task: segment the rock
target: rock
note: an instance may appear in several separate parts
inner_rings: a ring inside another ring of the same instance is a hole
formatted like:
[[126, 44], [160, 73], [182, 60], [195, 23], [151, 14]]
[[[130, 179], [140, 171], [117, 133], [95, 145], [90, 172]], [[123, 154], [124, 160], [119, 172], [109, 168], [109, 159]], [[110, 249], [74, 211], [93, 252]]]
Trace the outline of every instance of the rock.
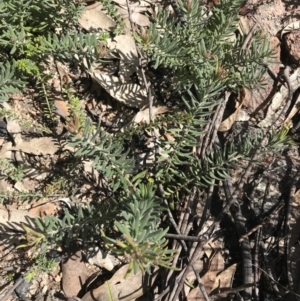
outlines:
[[20, 285], [18, 285], [14, 291], [16, 294], [20, 299], [21, 300], [28, 300], [29, 293], [29, 289], [32, 284], [32, 281], [28, 282], [24, 280], [23, 280]]
[[66, 297], [70, 297], [77, 296], [81, 290], [86, 280], [87, 276], [87, 272], [85, 264], [82, 257], [82, 253], [79, 247], [74, 243], [69, 245], [69, 247], [65, 249], [63, 256], [62, 263], [62, 286]]
[[284, 35], [283, 39], [284, 45], [292, 61], [299, 65], [300, 61], [300, 29], [296, 29]]

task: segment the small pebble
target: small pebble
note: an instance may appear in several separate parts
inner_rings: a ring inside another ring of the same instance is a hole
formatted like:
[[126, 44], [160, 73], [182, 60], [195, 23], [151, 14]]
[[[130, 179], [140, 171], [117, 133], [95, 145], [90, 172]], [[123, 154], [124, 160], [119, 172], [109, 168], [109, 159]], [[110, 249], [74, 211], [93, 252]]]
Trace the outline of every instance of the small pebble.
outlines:
[[58, 274], [55, 278], [55, 280], [58, 284], [60, 282], [62, 277], [61, 276], [61, 272], [59, 276]]
[[50, 250], [46, 255], [47, 258], [53, 260], [58, 263], [59, 261], [60, 263], [62, 256], [61, 258], [61, 253], [56, 250]]
[[43, 285], [42, 291], [42, 295], [46, 295], [47, 291], [48, 291], [48, 287], [46, 284], [44, 287]]
[[20, 299], [21, 300], [28, 300], [28, 297], [29, 289], [32, 283], [32, 281], [28, 282], [24, 280], [23, 280], [19, 286], [17, 286], [17, 287], [14, 291], [16, 294]]

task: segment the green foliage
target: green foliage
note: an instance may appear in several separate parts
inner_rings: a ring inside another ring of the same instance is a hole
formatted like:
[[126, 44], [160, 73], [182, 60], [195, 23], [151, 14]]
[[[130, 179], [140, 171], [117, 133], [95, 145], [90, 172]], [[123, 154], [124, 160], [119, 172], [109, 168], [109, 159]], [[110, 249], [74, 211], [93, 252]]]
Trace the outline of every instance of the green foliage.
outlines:
[[101, 130], [100, 123], [95, 131], [92, 132], [88, 119], [87, 119], [82, 137], [71, 137], [69, 144], [76, 148], [75, 156], [85, 159], [92, 159], [93, 161], [92, 167], [102, 173], [109, 181], [114, 192], [122, 185], [123, 190], [127, 190], [129, 185], [132, 185], [128, 179], [134, 168], [134, 160], [127, 157], [128, 152], [124, 152], [123, 147], [121, 143], [116, 143], [112, 136]]
[[[166, 201], [170, 203], [178, 200], [194, 186], [202, 188], [227, 179], [231, 169], [252, 158], [253, 153], [260, 145], [267, 133], [263, 131], [248, 132], [221, 147], [215, 142], [203, 157], [197, 153], [208, 133], [208, 126], [214, 127], [213, 122], [218, 106], [225, 101], [223, 96], [225, 91], [235, 92], [238, 88], [260, 85], [265, 70], [264, 63], [270, 58], [271, 52], [266, 39], [257, 34], [247, 49], [243, 49], [244, 37], [236, 37], [240, 0], [223, 0], [220, 5], [209, 10], [197, 0], [178, 1], [181, 13], [187, 22], [182, 24], [167, 12], [160, 10], [148, 30], [135, 37], [148, 61], [155, 61], [155, 66], [169, 67], [175, 76], [170, 80], [172, 85], [182, 96], [174, 108], [172, 114], [158, 118], [150, 123], [136, 126], [113, 135], [103, 130], [100, 122], [95, 129], [83, 111], [80, 100], [68, 86], [62, 88], [68, 102], [70, 115], [66, 121], [70, 134], [67, 142], [76, 150], [72, 154], [76, 160], [77, 177], [81, 177], [80, 172], [85, 163], [90, 163], [97, 172], [103, 188], [107, 190], [107, 197], [83, 206], [66, 203], [59, 215], [36, 219], [39, 232], [24, 226], [26, 242], [18, 247], [34, 247], [42, 256], [51, 245], [66, 245], [79, 238], [87, 242], [103, 239], [110, 250], [118, 255], [125, 256], [130, 263], [128, 272], [141, 270], [148, 273], [153, 265], [169, 268], [176, 251], [168, 249], [168, 242], [164, 237], [169, 227], [160, 224], [162, 214], [165, 209], [158, 195], [158, 184], [163, 184]], [[0, 101], [6, 101], [8, 94], [21, 89], [24, 81], [34, 80], [42, 98], [43, 117], [54, 123], [56, 119], [47, 81], [48, 77], [43, 66], [50, 55], [55, 59], [78, 63], [82, 67], [88, 68], [97, 58], [98, 40], [96, 36], [77, 32], [75, 26], [84, 6], [64, 1], [47, 0], [42, 3], [36, 0], [18, 2], [14, 1], [0, 1], [0, 47], [2, 59], [9, 59], [10, 63], [0, 65]], [[151, 164], [140, 164], [136, 148], [125, 146], [137, 135], [153, 132], [157, 129], [161, 136], [151, 137], [154, 146], [149, 146], [148, 152], [155, 158]], [[270, 133], [263, 147], [262, 155], [278, 151], [292, 143], [285, 128], [278, 133]], [[106, 11], [117, 20], [116, 34], [123, 30], [120, 18], [111, 0], [101, 0]], [[63, 190], [68, 182], [58, 176], [44, 189], [47, 195]], [[16, 180], [21, 178], [18, 172], [5, 162], [1, 162], [5, 175]], [[41, 257], [28, 277], [33, 278], [37, 270], [50, 270], [50, 265]], [[102, 34], [100, 40], [105, 42], [109, 36]], [[61, 32], [53, 33], [56, 27], [61, 27]], [[167, 134], [173, 139], [162, 139]]]
[[35, 0], [31, 0], [27, 1], [23, 0], [19, 1], [15, 0], [2, 0], [0, 3], [0, 49], [12, 55], [16, 56], [25, 55], [27, 46], [32, 44], [37, 37], [43, 36], [48, 32], [53, 32], [56, 28], [60, 29], [62, 33], [67, 33], [77, 25], [77, 21], [83, 12], [84, 4], [78, 4], [65, 0], [56, 1], [50, 0], [46, 0], [42, 2]]
[[4, 176], [12, 180], [17, 182], [22, 180], [24, 176], [24, 167], [21, 165], [17, 167], [16, 167], [5, 159], [4, 158], [0, 158], [0, 171], [1, 169], [0, 177], [3, 176]]
[[172, 18], [168, 12], [160, 10], [149, 29], [135, 36], [146, 56], [155, 61], [155, 67], [162, 65], [172, 68], [175, 72], [174, 84], [180, 91], [195, 85], [199, 91], [205, 91], [205, 97], [213, 97], [229, 87], [234, 88], [245, 86], [260, 85], [265, 69], [262, 65], [265, 59], [272, 54], [266, 38], [260, 38], [258, 34], [254, 37], [252, 44], [244, 50], [242, 46], [245, 38], [236, 38], [235, 32], [239, 21], [238, 8], [242, 4], [242, 0], [227, 0], [221, 1], [221, 5], [209, 9], [204, 6], [201, 1], [184, 1], [178, 1], [181, 13], [187, 22], [186, 27], [179, 24], [177, 18]]
[[0, 102], [8, 101], [8, 94], [19, 92], [31, 78], [34, 78], [40, 86], [42, 92], [46, 98], [48, 116], [53, 119], [46, 91], [43, 69], [46, 61], [51, 55], [55, 59], [80, 62], [80, 64], [90, 66], [91, 62], [96, 61], [95, 52], [98, 42], [96, 36], [88, 34], [78, 33], [76, 28], [78, 19], [82, 14], [85, 3], [76, 4], [72, 1], [60, 0], [61, 1], [48, 0], [41, 2], [39, 0], [21, 1], [11, 0], [2, 0], [0, 3], [0, 59], [7, 62], [4, 64], [0, 64]]
[[46, 273], [50, 273], [57, 267], [58, 263], [51, 259], [46, 258], [45, 255], [39, 255], [35, 258], [35, 262], [34, 264], [25, 275], [24, 279], [28, 282], [32, 281], [38, 274], [43, 272]]
[[159, 200], [155, 200], [155, 192], [152, 184], [146, 185], [139, 185], [136, 190], [129, 194], [128, 198], [122, 202], [122, 207], [119, 221], [115, 221], [115, 226], [121, 234], [120, 238], [116, 239], [108, 238], [102, 230], [103, 237], [109, 248], [117, 255], [126, 256], [130, 263], [127, 274], [131, 273], [132, 269], [135, 273], [139, 270], [150, 272], [150, 268], [153, 264], [166, 267], [170, 267], [170, 262], [176, 250], [167, 250], [167, 241], [163, 236], [168, 232], [168, 228], [164, 229], [158, 228], [160, 221], [160, 216], [162, 209]]
[[7, 282], [10, 282], [14, 280], [14, 273], [10, 272], [12, 273], [8, 273], [5, 278], [6, 278]]
[[0, 63], [0, 103], [2, 102], [6, 102], [8, 99], [8, 95], [11, 93], [17, 93], [21, 91], [25, 84], [25, 82], [20, 79], [18, 79], [14, 78], [15, 69], [13, 65], [8, 62], [4, 63], [6, 64]]

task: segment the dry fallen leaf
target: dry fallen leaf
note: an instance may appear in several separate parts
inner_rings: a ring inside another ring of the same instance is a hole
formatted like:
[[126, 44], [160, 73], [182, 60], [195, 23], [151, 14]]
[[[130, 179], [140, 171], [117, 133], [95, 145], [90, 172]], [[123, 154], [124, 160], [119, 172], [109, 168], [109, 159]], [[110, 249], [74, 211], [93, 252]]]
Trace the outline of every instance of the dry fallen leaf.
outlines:
[[223, 271], [216, 276], [215, 282], [211, 290], [211, 296], [212, 294], [216, 294], [218, 293], [223, 291], [221, 290], [227, 289], [232, 287], [232, 284], [234, 276], [237, 266], [237, 264], [233, 264]]
[[1, 207], [0, 210], [0, 232], [3, 233], [8, 233], [10, 229], [11, 230], [13, 229], [18, 230], [23, 232], [23, 228], [21, 227], [21, 223], [31, 227], [31, 228], [38, 229], [36, 225], [35, 224], [35, 220], [36, 216], [32, 214], [25, 210], [13, 209], [8, 209]]
[[233, 124], [237, 119], [239, 115], [239, 113], [242, 107], [245, 96], [245, 91], [244, 89], [240, 89], [240, 92], [238, 98], [236, 102], [235, 110], [231, 115], [221, 122], [220, 126], [218, 130], [220, 132], [228, 131], [232, 126]]
[[48, 215], [53, 215], [56, 213], [57, 209], [57, 203], [53, 203], [48, 201], [50, 200], [42, 199], [35, 203], [29, 211], [29, 213], [41, 218]]
[[[211, 243], [205, 248], [206, 250], [206, 254], [209, 255], [208, 269], [206, 273], [201, 278], [203, 284], [205, 288], [207, 294], [209, 294], [214, 286], [215, 283], [218, 278], [217, 276], [220, 272], [224, 270], [224, 266], [225, 266], [224, 260], [221, 254], [221, 250], [217, 242], [213, 242], [215, 243]], [[198, 286], [193, 289], [190, 292], [187, 297], [187, 301], [206, 301], [206, 300], [203, 295]]]
[[289, 24], [282, 30], [281, 37], [282, 38], [284, 34], [288, 33], [296, 29], [299, 29], [300, 27], [300, 21], [295, 21], [297, 22], [293, 22]]
[[73, 83], [72, 82], [72, 80], [69, 75], [69, 74], [66, 70], [66, 68], [62, 63], [58, 62], [56, 62], [56, 67], [59, 74], [60, 79], [61, 83], [61, 86], [63, 86], [63, 85], [68, 83], [69, 84]]
[[142, 108], [146, 106], [148, 103], [147, 95], [146, 91], [136, 84], [130, 83], [131, 84], [122, 83], [119, 78], [111, 75], [102, 74], [98, 73], [94, 73], [92, 76], [112, 97], [130, 107]]
[[240, 34], [244, 36], [245, 35], [247, 35], [250, 31], [250, 22], [248, 17], [244, 16], [241, 16], [239, 17], [240, 21], [239, 19], [238, 29]]
[[[145, 15], [140, 13], [141, 11], [143, 12], [147, 11], [147, 8], [145, 7], [131, 7], [131, 20], [134, 24], [135, 23], [140, 26], [148, 26], [150, 25], [150, 21], [148, 17]], [[118, 11], [122, 17], [125, 21], [129, 20], [128, 10], [126, 7], [122, 8], [123, 7], [118, 7]], [[129, 25], [130, 27], [130, 23], [128, 21]]]
[[[137, 113], [134, 117], [125, 127], [126, 128], [142, 122], [145, 123], [149, 123], [149, 108], [145, 108]], [[168, 107], [164, 106], [153, 106], [152, 109], [152, 119], [155, 119], [156, 116], [167, 112], [170, 110]]]
[[[151, 0], [151, 2], [150, 2], [147, 0], [142, 0], [138, 1], [129, 1], [129, 5], [131, 8], [134, 7], [139, 6], [143, 7], [147, 7], [158, 1], [159, 0]], [[127, 5], [127, 0], [114, 0], [112, 1], [123, 7], [126, 7]]]
[[[125, 279], [125, 276], [129, 265], [127, 264], [122, 267], [115, 273], [111, 279], [104, 284], [97, 288], [85, 294], [81, 301], [112, 301], [110, 300], [119, 301], [129, 301], [134, 300], [138, 298], [148, 291], [149, 291], [149, 287], [146, 287], [143, 274], [139, 270], [136, 274], [132, 273]], [[157, 271], [152, 273], [152, 279], [151, 277], [152, 284], [158, 274]], [[112, 296], [109, 295], [109, 291], [110, 292]]]
[[98, 5], [86, 6], [84, 12], [78, 22], [79, 22], [80, 26], [89, 32], [102, 31], [102, 30], [106, 31], [110, 31], [113, 30], [116, 25], [115, 21], [114, 21], [102, 11], [102, 7], [101, 3], [96, 3], [100, 5]]
[[[264, 81], [265, 85], [262, 87], [255, 87], [252, 89], [245, 89], [246, 92], [244, 101], [243, 106], [247, 108], [247, 112], [254, 115], [260, 111], [264, 111], [266, 107], [275, 93], [276, 87], [274, 87], [274, 79], [266, 74]], [[269, 65], [270, 70], [276, 75], [279, 73], [281, 62], [281, 53], [280, 42], [277, 37], [269, 37], [268, 40], [272, 49], [272, 64]]]
[[64, 100], [60, 100], [56, 99], [55, 101], [54, 99], [54, 105], [56, 109], [56, 114], [62, 117], [63, 118], [65, 118], [69, 116], [69, 113], [67, 104]]
[[135, 42], [131, 35], [127, 34], [128, 35], [119, 35], [112, 39], [108, 39], [107, 42], [108, 47], [112, 50], [120, 57], [120, 61], [118, 73], [119, 76], [124, 83], [128, 83], [131, 79], [130, 78], [135, 71], [141, 76], [141, 72], [138, 67], [139, 67], [139, 60]]

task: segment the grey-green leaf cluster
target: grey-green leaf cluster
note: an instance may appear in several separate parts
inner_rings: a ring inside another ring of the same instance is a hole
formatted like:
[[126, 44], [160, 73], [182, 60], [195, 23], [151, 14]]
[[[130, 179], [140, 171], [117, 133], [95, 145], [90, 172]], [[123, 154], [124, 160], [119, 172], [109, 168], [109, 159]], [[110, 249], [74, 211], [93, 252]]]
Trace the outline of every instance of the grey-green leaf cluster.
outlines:
[[240, 86], [251, 86], [261, 84], [261, 77], [265, 71], [264, 60], [272, 54], [266, 38], [254, 35], [252, 43], [245, 48], [242, 47], [246, 37], [236, 37], [237, 26], [239, 21], [238, 10], [243, 1], [239, 0], [222, 0], [221, 4], [210, 9], [205, 6], [201, 1], [189, 0], [178, 0], [180, 12], [186, 21], [185, 27], [172, 15], [165, 10], [160, 9], [149, 30], [140, 35], [136, 35], [136, 39], [140, 44], [143, 51], [149, 59], [155, 61], [155, 66], [163, 65], [172, 68], [175, 72], [174, 83], [180, 91], [195, 85], [201, 90], [206, 91], [207, 96], [212, 96], [211, 92], [220, 91], [229, 86], [233, 88]]
[[108, 237], [103, 233], [103, 238], [111, 250], [118, 255], [125, 256], [130, 263], [128, 273], [133, 270], [135, 273], [139, 270], [150, 272], [151, 266], [156, 265], [162, 266], [170, 268], [170, 261], [177, 250], [167, 250], [167, 242], [164, 236], [168, 231], [168, 228], [163, 229], [159, 228], [160, 220], [160, 215], [163, 209], [160, 201], [155, 199], [155, 191], [152, 184], [145, 185], [141, 184], [129, 195], [127, 199], [122, 202], [122, 209], [119, 220], [115, 221], [115, 226], [121, 235], [118, 239]]
[[101, 122], [96, 129], [93, 130], [87, 118], [83, 135], [78, 137], [71, 137], [69, 144], [76, 148], [75, 156], [82, 158], [83, 160], [88, 159], [92, 160], [92, 166], [104, 175], [111, 185], [114, 192], [122, 185], [123, 189], [127, 190], [130, 183], [128, 179], [128, 176], [133, 173], [134, 167], [134, 161], [132, 158], [128, 158], [128, 152], [124, 151], [122, 143], [116, 143], [112, 136], [101, 130]]

